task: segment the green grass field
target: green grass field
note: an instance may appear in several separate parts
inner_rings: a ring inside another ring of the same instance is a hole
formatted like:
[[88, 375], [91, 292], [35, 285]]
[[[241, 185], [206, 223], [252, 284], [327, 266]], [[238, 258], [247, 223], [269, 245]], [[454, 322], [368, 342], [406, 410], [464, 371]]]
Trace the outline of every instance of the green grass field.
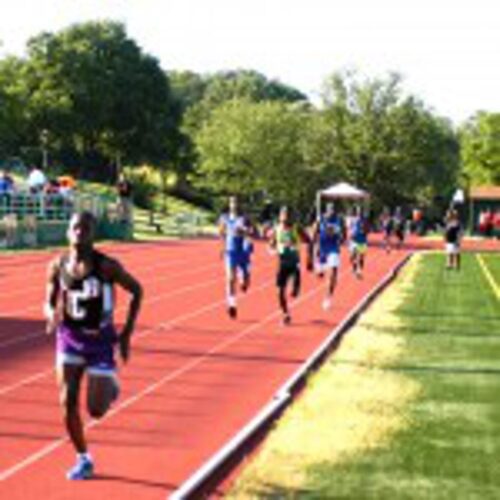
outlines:
[[[372, 392], [383, 391], [384, 396], [374, 403], [373, 395], [364, 394], [358, 405], [371, 420], [373, 434], [379, 433], [379, 423], [388, 412], [398, 416], [399, 423], [384, 433], [384, 437], [367, 444], [369, 433], [362, 438], [356, 451], [338, 456], [332, 448], [330, 456], [324, 455], [304, 465], [303, 476], [298, 484], [291, 486], [270, 474], [280, 465], [272, 461], [279, 453], [267, 453], [265, 448], [274, 446], [271, 437], [232, 493], [231, 498], [369, 499], [499, 499], [500, 493], [500, 304], [474, 255], [464, 254], [462, 272], [444, 270], [443, 255], [431, 254], [420, 258], [408, 283], [399, 291], [400, 299], [392, 311], [384, 309], [395, 318], [389, 321], [380, 313], [361, 321], [365, 330], [382, 339], [389, 335], [398, 345], [397, 354], [382, 362], [384, 347], [370, 357], [341, 348], [327, 363], [326, 370], [349, 368], [352, 374], [367, 370], [367, 380], [374, 384]], [[352, 439], [358, 439], [352, 431], [361, 421], [354, 413], [345, 413], [346, 422], [335, 423], [334, 415], [346, 402], [334, 395], [341, 385], [329, 385], [333, 395], [329, 410], [323, 406], [320, 413], [331, 412], [333, 426], [344, 425]], [[302, 452], [295, 448], [294, 432], [289, 428], [283, 449], [290, 449], [287, 466], [290, 471], [295, 456]], [[483, 256], [496, 282], [500, 284], [500, 255]], [[350, 385], [351, 399], [359, 399], [360, 384], [347, 372], [343, 384]], [[409, 397], [397, 396], [398, 387], [416, 387]], [[329, 431], [321, 427], [321, 432], [309, 439], [327, 440]], [[351, 340], [353, 344], [367, 342], [362, 332]], [[296, 433], [307, 421], [295, 418]], [[289, 424], [295, 409], [284, 415]], [[314, 408], [308, 412], [308, 419], [314, 419]], [[267, 464], [261, 460], [261, 456], [269, 458]], [[281, 423], [274, 432], [279, 435]], [[315, 377], [321, 381], [321, 372]]]

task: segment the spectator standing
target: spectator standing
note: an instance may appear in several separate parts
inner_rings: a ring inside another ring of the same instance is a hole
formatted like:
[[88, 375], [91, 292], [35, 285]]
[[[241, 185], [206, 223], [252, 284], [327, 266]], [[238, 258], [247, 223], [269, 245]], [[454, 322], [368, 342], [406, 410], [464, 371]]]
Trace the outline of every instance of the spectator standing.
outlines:
[[491, 237], [493, 236], [494, 224], [494, 215], [492, 210], [488, 209], [485, 216], [485, 236], [487, 237]]
[[446, 215], [445, 222], [445, 232], [444, 236], [445, 240], [446, 264], [446, 268], [460, 270], [460, 242], [462, 234], [462, 229], [456, 209], [450, 209]]
[[12, 193], [14, 189], [14, 181], [6, 171], [0, 170], [0, 196], [8, 195], [12, 194]]
[[118, 210], [119, 218], [124, 222], [129, 222], [131, 217], [132, 195], [132, 185], [128, 179], [126, 178], [124, 174], [120, 174], [116, 187], [118, 196]]
[[36, 194], [42, 192], [44, 188], [47, 183], [47, 178], [42, 169], [36, 166], [33, 166], [28, 177], [27, 181], [29, 189], [32, 194]]
[[497, 210], [494, 217], [494, 231], [497, 238], [500, 239], [500, 209], [497, 209]]

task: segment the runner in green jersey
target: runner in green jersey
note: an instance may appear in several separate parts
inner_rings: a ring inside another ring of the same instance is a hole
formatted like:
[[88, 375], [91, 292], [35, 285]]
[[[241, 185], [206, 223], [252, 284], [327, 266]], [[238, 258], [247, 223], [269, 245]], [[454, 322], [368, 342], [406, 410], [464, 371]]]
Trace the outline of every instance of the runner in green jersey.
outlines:
[[276, 284], [278, 288], [278, 292], [279, 302], [283, 315], [282, 321], [284, 325], [290, 324], [291, 320], [287, 299], [286, 290], [288, 282], [292, 280], [292, 296], [297, 297], [300, 292], [301, 277], [299, 243], [303, 242], [308, 245], [307, 260], [307, 268], [312, 271], [312, 246], [310, 237], [304, 229], [291, 221], [289, 210], [287, 207], [282, 207], [279, 214], [279, 220], [272, 233], [270, 239], [270, 246], [278, 253], [278, 269], [276, 279]]

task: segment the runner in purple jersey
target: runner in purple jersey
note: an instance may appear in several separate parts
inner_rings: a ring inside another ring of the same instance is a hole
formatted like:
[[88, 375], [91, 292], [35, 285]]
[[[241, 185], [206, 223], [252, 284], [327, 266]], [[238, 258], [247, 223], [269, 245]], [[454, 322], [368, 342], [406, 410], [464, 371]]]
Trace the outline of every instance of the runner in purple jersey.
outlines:
[[[85, 212], [72, 216], [68, 229], [69, 251], [49, 263], [46, 298], [44, 309], [47, 322], [47, 334], [56, 334], [56, 370], [66, 428], [77, 454], [77, 464], [68, 471], [67, 478], [74, 480], [92, 478], [94, 466], [92, 458], [89, 454], [79, 410], [79, 396], [83, 375], [87, 372], [87, 405], [90, 415], [94, 418], [104, 417], [112, 402], [119, 396], [113, 347], [118, 344], [123, 361], [128, 362], [130, 351], [130, 340], [141, 303], [142, 289], [138, 281], [125, 270], [119, 262], [93, 249], [96, 220], [90, 212]], [[114, 286], [115, 282], [132, 295], [124, 327], [119, 335], [113, 325]]]

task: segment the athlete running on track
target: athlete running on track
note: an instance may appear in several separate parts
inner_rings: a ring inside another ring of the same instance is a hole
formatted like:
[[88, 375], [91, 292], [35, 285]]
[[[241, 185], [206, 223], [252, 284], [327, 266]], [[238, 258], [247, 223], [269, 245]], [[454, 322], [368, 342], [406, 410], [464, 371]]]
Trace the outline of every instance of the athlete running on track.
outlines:
[[353, 272], [359, 280], [363, 277], [363, 273], [365, 261], [365, 256], [367, 248], [367, 222], [362, 213], [361, 207], [357, 206], [354, 210], [353, 216], [350, 218], [349, 225], [349, 241], [350, 258]]
[[337, 283], [338, 270], [340, 263], [340, 250], [343, 239], [343, 234], [341, 221], [334, 210], [333, 204], [328, 204], [325, 212], [314, 225], [312, 234], [313, 242], [317, 247], [316, 255], [318, 256], [317, 269], [318, 275], [321, 277], [330, 270], [328, 278], [327, 290], [322, 305], [324, 310], [330, 309], [332, 297]]
[[393, 223], [394, 233], [396, 237], [396, 244], [398, 249], [401, 249], [404, 243], [405, 238], [406, 234], [406, 220], [401, 208], [402, 207], [397, 207], [394, 214]]
[[[96, 221], [92, 213], [84, 212], [72, 216], [68, 229], [69, 251], [53, 260], [49, 265], [44, 313], [47, 321], [46, 330], [48, 334], [56, 333], [56, 370], [65, 424], [71, 441], [77, 453], [77, 463], [67, 472], [67, 478], [73, 480], [87, 479], [93, 476], [94, 464], [88, 449], [79, 408], [79, 397], [83, 376], [87, 372], [87, 406], [89, 414], [94, 418], [102, 418], [119, 393], [114, 355], [114, 347], [117, 342], [123, 362], [128, 362], [130, 351], [130, 341], [140, 306], [142, 295], [141, 285], [115, 260], [94, 249]], [[131, 294], [132, 298], [123, 330], [118, 336], [113, 325], [114, 286], [115, 282]]]
[[236, 298], [237, 278], [238, 271], [241, 271], [242, 281], [242, 289], [246, 292], [250, 283], [250, 258], [251, 250], [248, 244], [248, 238], [250, 234], [250, 228], [247, 221], [243, 216], [239, 214], [236, 196], [229, 197], [229, 209], [228, 213], [222, 215], [219, 220], [219, 233], [223, 241], [226, 272], [226, 288], [227, 308], [230, 318], [237, 318], [237, 302]]
[[386, 207], [383, 212], [381, 216], [380, 221], [382, 227], [384, 242], [384, 246], [387, 253], [390, 253], [392, 244], [391, 240], [394, 229], [394, 221], [391, 216], [389, 208]]
[[279, 262], [276, 280], [276, 284], [278, 288], [279, 305], [283, 314], [282, 321], [282, 325], [288, 325], [291, 321], [286, 292], [287, 285], [291, 278], [293, 280], [292, 297], [297, 297], [300, 292], [301, 279], [299, 245], [300, 241], [308, 244], [307, 261], [307, 266], [308, 270], [312, 270], [312, 249], [311, 240], [305, 230], [298, 225], [292, 222], [288, 207], [283, 207], [280, 209], [278, 222], [271, 234], [269, 243], [272, 249], [277, 251]]

